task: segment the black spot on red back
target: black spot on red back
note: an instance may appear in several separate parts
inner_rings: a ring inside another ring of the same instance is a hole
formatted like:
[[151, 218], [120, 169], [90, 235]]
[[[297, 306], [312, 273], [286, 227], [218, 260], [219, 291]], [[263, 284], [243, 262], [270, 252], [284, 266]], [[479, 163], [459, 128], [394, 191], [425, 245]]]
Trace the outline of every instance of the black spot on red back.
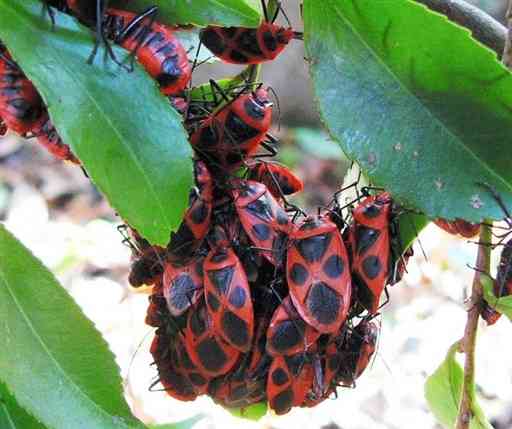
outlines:
[[278, 45], [275, 35], [271, 32], [266, 30], [263, 34], [263, 42], [265, 46], [266, 49], [270, 51], [274, 51], [277, 49]]
[[228, 266], [219, 270], [213, 270], [207, 271], [207, 275], [219, 294], [224, 295], [230, 285], [233, 278], [234, 273], [234, 269], [232, 266]]
[[188, 274], [183, 273], [174, 279], [171, 285], [170, 290], [169, 300], [171, 305], [179, 310], [183, 310], [191, 304], [191, 300], [197, 288], [192, 279]]
[[214, 313], [218, 311], [220, 307], [220, 302], [216, 297], [215, 295], [210, 292], [208, 292], [206, 298], [207, 303], [210, 308]]
[[362, 270], [366, 277], [372, 280], [378, 277], [382, 270], [382, 264], [378, 256], [371, 255], [365, 258], [362, 263]]
[[239, 347], [244, 347], [248, 345], [250, 333], [246, 322], [230, 311], [225, 311], [222, 317], [222, 321], [221, 322], [223, 331], [232, 344]]
[[197, 347], [197, 351], [199, 359], [201, 363], [208, 371], [215, 372], [220, 371], [226, 363], [228, 359], [227, 355], [214, 338], [208, 338], [199, 343]]
[[289, 274], [291, 281], [295, 284], [299, 286], [300, 286], [304, 285], [309, 275], [307, 268], [303, 265], [299, 263], [293, 263], [293, 264], [290, 269]]
[[306, 304], [311, 314], [319, 323], [327, 325], [336, 321], [339, 312], [342, 304], [342, 298], [332, 289], [326, 284], [322, 282], [319, 282], [314, 284], [309, 292], [306, 300]]
[[323, 270], [326, 275], [330, 278], [335, 279], [339, 277], [343, 274], [344, 268], [344, 264], [342, 258], [338, 255], [334, 254], [327, 258], [323, 266]]
[[222, 55], [226, 48], [224, 41], [221, 36], [217, 33], [217, 29], [215, 29], [210, 27], [206, 27], [200, 31], [200, 39], [203, 44], [211, 51], [216, 55]]
[[326, 252], [332, 238], [332, 234], [329, 233], [322, 234], [316, 235], [297, 241], [297, 248], [299, 252], [306, 262], [312, 263], [320, 261]]
[[376, 242], [380, 235], [380, 231], [375, 229], [359, 225], [358, 225], [355, 232], [356, 240], [356, 245], [357, 249], [356, 250], [357, 254], [361, 255], [365, 253], [368, 249], [372, 247], [375, 242]]
[[278, 367], [273, 371], [271, 375], [272, 381], [275, 385], [280, 386], [288, 382], [289, 378], [287, 372], [283, 369]]
[[294, 396], [291, 389], [286, 389], [271, 399], [270, 404], [271, 408], [278, 414], [284, 414], [288, 412], [292, 408]]
[[244, 102], [244, 112], [251, 118], [257, 120], [261, 120], [264, 118], [265, 114], [265, 108], [261, 104], [257, 103], [255, 99], [251, 97], [247, 98]]
[[277, 325], [274, 331], [274, 335], [268, 339], [272, 348], [278, 353], [284, 354], [290, 349], [296, 346], [301, 342], [304, 341], [305, 322], [299, 319], [293, 320], [285, 320]]
[[232, 291], [229, 296], [229, 303], [235, 307], [236, 308], [241, 308], [245, 305], [247, 297], [247, 295], [245, 289], [239, 286], [236, 286]]
[[224, 136], [230, 139], [232, 144], [237, 145], [246, 141], [254, 138], [261, 134], [261, 132], [247, 124], [245, 121], [232, 111], [230, 111], [227, 117], [225, 124], [225, 131]]

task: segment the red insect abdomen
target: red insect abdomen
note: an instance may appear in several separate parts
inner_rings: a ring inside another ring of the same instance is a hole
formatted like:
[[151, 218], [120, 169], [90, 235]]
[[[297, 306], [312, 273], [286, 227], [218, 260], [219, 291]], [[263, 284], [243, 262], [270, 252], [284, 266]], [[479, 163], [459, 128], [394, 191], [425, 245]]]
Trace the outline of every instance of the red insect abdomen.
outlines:
[[[191, 77], [191, 67], [185, 50], [170, 28], [154, 22], [149, 29], [145, 23], [141, 21], [141, 24], [135, 27], [120, 43], [122, 47], [130, 51], [136, 50], [136, 57], [145, 70], [159, 83], [161, 92], [166, 95], [177, 95], [185, 89]], [[136, 14], [115, 9], [107, 9], [107, 15], [121, 18], [125, 26], [135, 18]], [[144, 39], [140, 40], [143, 35]]]

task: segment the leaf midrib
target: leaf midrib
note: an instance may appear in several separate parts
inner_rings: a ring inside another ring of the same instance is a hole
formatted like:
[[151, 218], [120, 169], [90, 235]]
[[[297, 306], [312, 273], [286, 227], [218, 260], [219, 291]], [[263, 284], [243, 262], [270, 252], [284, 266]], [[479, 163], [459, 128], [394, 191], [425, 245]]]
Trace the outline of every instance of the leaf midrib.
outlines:
[[[512, 185], [509, 184], [492, 169], [471, 151], [468, 147], [461, 143], [461, 139], [436, 116], [432, 110], [427, 107], [424, 103], [409, 90], [389, 67], [386, 63], [366, 41], [361, 37], [359, 32], [354, 27], [351, 22], [347, 20], [343, 14], [338, 8], [336, 4], [333, 4], [332, 0], [328, 0], [335, 12], [352, 32], [357, 39], [366, 47], [370, 54], [388, 73], [401, 89], [420, 105], [424, 108], [422, 109], [427, 112], [437, 124], [449, 134], [460, 148], [466, 152], [493, 177], [505, 187], [512, 191]], [[447, 24], [455, 27], [448, 19]], [[415, 4], [409, 1], [408, 1], [412, 6]], [[354, 4], [356, 0], [350, 0]], [[466, 37], [471, 38], [468, 33]], [[321, 8], [321, 3], [318, 3]]]

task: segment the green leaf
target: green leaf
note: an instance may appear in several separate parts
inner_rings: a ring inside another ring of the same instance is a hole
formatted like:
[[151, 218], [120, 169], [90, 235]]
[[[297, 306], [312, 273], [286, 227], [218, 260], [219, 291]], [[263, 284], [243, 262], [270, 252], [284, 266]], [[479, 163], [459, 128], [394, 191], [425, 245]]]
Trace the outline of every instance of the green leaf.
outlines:
[[268, 408], [266, 403], [262, 402], [263, 403], [257, 403], [245, 408], [227, 409], [233, 416], [249, 420], [257, 421], [264, 417], [267, 413]]
[[5, 429], [45, 429], [45, 426], [40, 423], [23, 409], [19, 405], [14, 398], [8, 391], [6, 387], [3, 383], [0, 383], [0, 428]]
[[[453, 428], [456, 422], [461, 395], [464, 375], [463, 370], [456, 360], [457, 343], [450, 349], [444, 361], [432, 375], [428, 377], [425, 386], [425, 395], [428, 405], [438, 421], [447, 428]], [[474, 400], [472, 409], [473, 415], [470, 424], [470, 429], [492, 429], [491, 425], [487, 420], [482, 410], [475, 399]], [[473, 392], [473, 398], [477, 395]]]
[[195, 424], [206, 417], [204, 414], [199, 414], [183, 421], [175, 423], [152, 425], [148, 426], [152, 429], [190, 429], [195, 426]]
[[489, 305], [497, 311], [501, 313], [506, 315], [512, 321], [512, 296], [508, 296], [497, 298], [494, 293], [493, 288], [493, 279], [492, 279], [485, 275], [481, 275], [481, 281], [483, 289], [483, 294], [485, 299]]
[[349, 158], [357, 160], [374, 184], [387, 188], [398, 201], [421, 210], [431, 218], [441, 217], [451, 219], [458, 217], [475, 222], [487, 218], [503, 218], [502, 212], [488, 191], [476, 184], [483, 181], [496, 188], [508, 204], [512, 205], [512, 170], [510, 166], [510, 136], [512, 132], [512, 75], [497, 59], [495, 54], [471, 38], [468, 31], [449, 22], [445, 17], [409, 0], [382, 1], [366, 0], [304, 0], [304, 9], [306, 50], [319, 108], [324, 122], [332, 136], [338, 141]]
[[[19, 2], [0, 0], [0, 37], [41, 93], [48, 106], [52, 119], [65, 142], [69, 144], [83, 163], [89, 175], [121, 217], [153, 243], [167, 244], [170, 231], [176, 229], [188, 204], [188, 195], [192, 182], [191, 149], [179, 116], [160, 93], [154, 80], [137, 65], [131, 74], [109, 60], [103, 61], [105, 50], [100, 50], [93, 66], [85, 64], [93, 46], [90, 32], [77, 24], [73, 18], [63, 14], [56, 14], [55, 31], [51, 31], [50, 19], [43, 15], [41, 3], [34, 0]], [[116, 47], [114, 52], [122, 59], [127, 52]]]
[[261, 20], [260, 9], [257, 2], [253, 0], [195, 0], [191, 1], [179, 0], [113, 0], [113, 5], [136, 12], [141, 12], [152, 6], [158, 6], [159, 10], [157, 20], [165, 24], [193, 24], [203, 26], [209, 25], [232, 26], [257, 27]]
[[88, 428], [114, 429], [139, 428], [144, 427], [131, 413], [122, 393], [119, 370], [106, 343], [69, 295], [57, 282], [53, 275], [14, 237], [0, 224], [0, 351], [0, 378], [15, 397], [19, 405], [51, 429]]

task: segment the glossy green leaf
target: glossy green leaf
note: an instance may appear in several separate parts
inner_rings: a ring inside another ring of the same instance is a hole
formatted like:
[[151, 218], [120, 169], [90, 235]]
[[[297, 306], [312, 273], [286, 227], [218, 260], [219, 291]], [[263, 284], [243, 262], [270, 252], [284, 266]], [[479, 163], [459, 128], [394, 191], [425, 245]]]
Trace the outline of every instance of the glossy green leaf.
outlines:
[[233, 416], [240, 418], [254, 421], [258, 421], [267, 414], [268, 409], [267, 404], [262, 402], [263, 403], [257, 403], [245, 408], [237, 409], [227, 409]]
[[144, 427], [141, 423], [133, 417], [122, 393], [119, 370], [106, 343], [69, 295], [57, 282], [53, 275], [14, 237], [0, 224], [0, 351], [0, 378], [15, 397], [18, 404], [48, 427], [54, 429], [77, 429], [81, 428], [122, 429]]
[[487, 217], [502, 218], [503, 214], [488, 191], [479, 186], [476, 182], [485, 182], [493, 186], [503, 197], [508, 205], [512, 204], [512, 173], [509, 141], [512, 133], [512, 75], [497, 59], [495, 54], [471, 38], [468, 31], [451, 23], [443, 16], [430, 11], [424, 6], [408, 0], [323, 0], [304, 0], [304, 10], [306, 51], [319, 108], [324, 122], [333, 138], [338, 141], [349, 158], [357, 160], [374, 184], [387, 188], [399, 201], [423, 211], [431, 218], [441, 217], [451, 219], [458, 217], [478, 222]]
[[[154, 80], [137, 65], [131, 74], [104, 57], [104, 51], [100, 50], [93, 66], [85, 64], [93, 47], [91, 32], [78, 25], [74, 19], [64, 14], [56, 14], [55, 31], [51, 31], [50, 21], [42, 12], [42, 4], [35, 0], [14, 1], [0, 0], [0, 39], [5, 43], [25, 72], [36, 85], [46, 102], [53, 120], [65, 142], [69, 144], [83, 163], [90, 177], [107, 198], [118, 214], [150, 241], [162, 245], [167, 244], [170, 232], [178, 226], [188, 203], [188, 195], [192, 182], [191, 150], [179, 116], [160, 93]], [[117, 47], [114, 52], [121, 60], [127, 52]]]
[[113, 0], [112, 5], [137, 12], [141, 12], [152, 6], [158, 6], [159, 10], [157, 19], [161, 22], [172, 25], [177, 24], [193, 24], [203, 26], [211, 24], [222, 26], [234, 26], [257, 27], [261, 20], [259, 4], [259, 0], [195, 0], [191, 1], [183, 0]]
[[512, 321], [512, 296], [507, 296], [498, 298], [494, 295], [493, 288], [493, 279], [490, 278], [482, 274], [481, 281], [483, 289], [483, 294], [485, 299], [489, 305], [497, 311], [507, 316]]
[[45, 426], [40, 423], [25, 410], [19, 406], [15, 399], [8, 391], [6, 387], [3, 383], [0, 383], [0, 428], [5, 429], [45, 429]]
[[174, 423], [154, 425], [148, 426], [152, 429], [192, 429], [196, 424], [198, 422], [205, 418], [205, 414], [199, 414], [183, 421]]
[[[453, 345], [450, 349], [444, 361], [432, 375], [428, 377], [425, 386], [425, 395], [428, 405], [438, 421], [447, 428], [453, 428], [456, 422], [461, 395], [464, 375], [463, 370], [456, 360], [456, 356], [457, 345]], [[470, 429], [492, 429], [478, 403], [474, 402], [472, 410], [473, 414], [470, 424]], [[475, 399], [476, 394], [472, 393]]]

